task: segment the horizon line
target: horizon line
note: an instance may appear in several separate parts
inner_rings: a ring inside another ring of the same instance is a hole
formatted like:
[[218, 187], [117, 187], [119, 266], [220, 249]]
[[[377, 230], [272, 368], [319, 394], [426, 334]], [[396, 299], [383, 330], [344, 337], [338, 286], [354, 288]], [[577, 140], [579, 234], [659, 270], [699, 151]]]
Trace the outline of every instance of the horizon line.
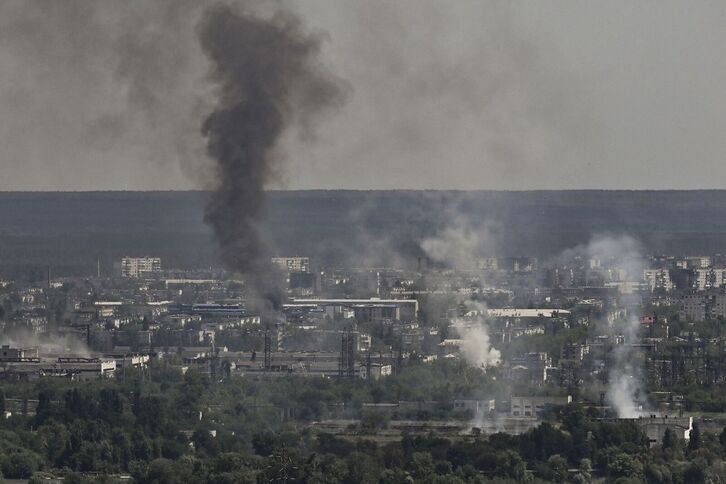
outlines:
[[[265, 192], [270, 193], [324, 192], [413, 192], [468, 193], [520, 193], [543, 192], [726, 192], [726, 188], [587, 188], [503, 189], [482, 189], [412, 188], [375, 188], [365, 189], [343, 188], [310, 188], [306, 189], [266, 189]], [[107, 193], [204, 193], [213, 192], [213, 189], [137, 189], [57, 190], [48, 189], [28, 190], [0, 190], [0, 194], [36, 194], [49, 193], [72, 194]]]

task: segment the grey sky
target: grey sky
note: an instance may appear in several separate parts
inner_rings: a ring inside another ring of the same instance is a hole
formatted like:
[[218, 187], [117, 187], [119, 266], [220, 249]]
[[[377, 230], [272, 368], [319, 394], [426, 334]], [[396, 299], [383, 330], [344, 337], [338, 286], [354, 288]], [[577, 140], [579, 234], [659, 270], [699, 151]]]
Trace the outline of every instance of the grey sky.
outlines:
[[[726, 141], [726, 57], [726, 6], [723, 2], [623, 1], [596, 2], [554, 1], [547, 2], [331, 0], [301, 0], [290, 3], [311, 29], [329, 33], [322, 56], [331, 69], [350, 83], [352, 93], [345, 107], [323, 119], [313, 142], [290, 132], [284, 147], [288, 162], [281, 168], [284, 188], [448, 188], [477, 189], [602, 188], [724, 188]], [[198, 127], [211, 99], [205, 76], [207, 65], [197, 45], [195, 27], [200, 2], [189, 0], [99, 2], [1, 0], [0, 9], [0, 190], [171, 189], [204, 188], [206, 170]]]

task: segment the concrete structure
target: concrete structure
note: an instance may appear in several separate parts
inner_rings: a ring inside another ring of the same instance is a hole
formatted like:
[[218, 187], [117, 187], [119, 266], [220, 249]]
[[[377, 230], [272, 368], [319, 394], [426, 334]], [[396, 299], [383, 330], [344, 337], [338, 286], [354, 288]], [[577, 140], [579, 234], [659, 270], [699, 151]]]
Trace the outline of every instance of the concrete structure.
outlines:
[[693, 417], [684, 417], [651, 415], [630, 419], [603, 419], [606, 421], [618, 422], [631, 421], [641, 428], [648, 438], [651, 447], [661, 445], [665, 434], [666, 430], [670, 429], [674, 436], [678, 439], [686, 441], [690, 440], [690, 432], [692, 429]]
[[116, 363], [116, 369], [140, 368], [146, 368], [150, 359], [150, 354], [119, 354], [107, 353], [106, 357], [113, 357]]
[[650, 269], [648, 270], [644, 270], [644, 278], [650, 288], [651, 292], [660, 291], [669, 292], [674, 289], [674, 285], [671, 279], [669, 269]]
[[471, 411], [474, 417], [488, 417], [495, 409], [495, 399], [490, 399], [488, 400], [454, 400], [454, 409], [460, 411]]
[[32, 380], [42, 377], [62, 377], [74, 380], [82, 381], [103, 378], [112, 378], [117, 367], [115, 359], [97, 358], [75, 358], [60, 357], [54, 360], [36, 358], [10, 362], [0, 362], [0, 379], [11, 380]]
[[699, 290], [705, 290], [724, 287], [726, 284], [726, 269], [722, 268], [704, 268], [704, 269], [695, 269], [694, 289]]
[[356, 353], [368, 349], [370, 345], [363, 347], [360, 332], [356, 331], [347, 332], [342, 330], [332, 330], [304, 329], [281, 337], [278, 345], [280, 349], [290, 352], [305, 352], [309, 353], [322, 352], [333, 352], [339, 350], [341, 345], [341, 338], [343, 334], [349, 333], [351, 337], [351, 343]]
[[477, 269], [482, 270], [496, 271], [499, 267], [498, 258], [492, 257], [483, 258], [477, 259], [476, 264]]
[[[503, 309], [486, 309], [486, 315], [491, 318], [506, 318], [519, 319], [560, 318], [570, 316], [570, 311], [561, 309], [535, 309], [513, 308], [507, 308]], [[475, 311], [467, 314], [467, 316], [476, 315]]]
[[167, 288], [173, 288], [177, 286], [196, 285], [218, 285], [222, 283], [220, 280], [214, 279], [166, 279], [165, 284]]
[[692, 428], [692, 417], [680, 417], [658, 416], [652, 416], [640, 417], [637, 421], [638, 425], [643, 429], [648, 438], [651, 447], [656, 446], [661, 444], [667, 428], [672, 431], [674, 436], [681, 440], [689, 441], [690, 437], [690, 432]]
[[675, 262], [676, 267], [687, 269], [694, 269], [707, 268], [712, 265], [712, 261], [711, 257], [707, 256], [689, 256], [684, 258], [680, 259]]
[[96, 316], [100, 318], [110, 318], [116, 315], [119, 310], [124, 304], [120, 301], [97, 301], [92, 304], [96, 309]]
[[680, 303], [680, 308], [679, 313], [680, 317], [689, 321], [705, 321], [707, 314], [707, 296], [700, 294], [687, 294], [682, 297]]
[[581, 362], [584, 358], [589, 352], [589, 348], [587, 344], [573, 343], [567, 343], [563, 345], [561, 351], [560, 360], [571, 360]]
[[306, 273], [310, 272], [310, 265], [308, 257], [302, 257], [297, 256], [293, 257], [276, 257], [272, 258], [272, 263], [279, 267], [287, 272], [299, 272]]
[[437, 357], [453, 357], [458, 356], [465, 341], [461, 339], [447, 338], [437, 344]]
[[726, 318], [726, 294], [714, 294], [715, 291], [710, 291], [706, 293], [688, 294], [681, 296], [679, 303], [679, 316], [683, 319], [694, 322], [704, 321], [710, 319]]
[[55, 363], [44, 365], [43, 372], [47, 375], [53, 375], [66, 376], [75, 380], [88, 380], [102, 378], [112, 378], [116, 369], [116, 359], [88, 358], [58, 358]]
[[715, 319], [722, 318], [726, 318], [726, 294], [720, 294], [713, 297], [713, 301], [710, 310], [710, 316]]
[[161, 259], [157, 257], [123, 257], [121, 261], [121, 276], [127, 278], [137, 278], [144, 277], [151, 274], [161, 272]]
[[8, 345], [3, 345], [0, 349], [0, 362], [12, 362], [35, 361], [39, 361], [37, 348], [15, 348]]
[[362, 406], [363, 411], [387, 414], [391, 416], [400, 418], [403, 415], [408, 413], [425, 412], [430, 412], [435, 410], [441, 406], [441, 402], [429, 400], [415, 401], [402, 401], [387, 403], [363, 403]]
[[283, 305], [284, 308], [305, 307], [313, 308], [318, 307], [337, 309], [341, 312], [345, 309], [349, 309], [353, 310], [355, 317], [361, 321], [379, 321], [387, 319], [397, 321], [415, 321], [418, 314], [418, 301], [414, 299], [381, 299], [377, 298], [363, 299], [311, 299], [293, 298], [290, 304]]
[[364, 364], [360, 365], [362, 373], [362, 377], [368, 379], [374, 380], [378, 380], [383, 377], [390, 376], [392, 373], [392, 365], [388, 364], [378, 363], [371, 363], [370, 365]]
[[519, 397], [515, 396], [511, 397], [510, 406], [510, 417], [538, 417], [549, 407], [566, 405], [572, 402], [572, 398], [569, 394], [568, 396], [539, 396]]
[[172, 316], [181, 316], [185, 315], [202, 317], [204, 319], [214, 318], [221, 319], [223, 318], [235, 321], [234, 325], [238, 326], [250, 324], [251, 325], [260, 325], [260, 319], [259, 315], [249, 313], [245, 307], [239, 304], [170, 304], [167, 308], [168, 313]]
[[553, 365], [551, 359], [546, 352], [531, 352], [524, 355], [511, 358], [508, 374], [511, 381], [540, 385], [544, 384], [547, 379], [547, 369]]

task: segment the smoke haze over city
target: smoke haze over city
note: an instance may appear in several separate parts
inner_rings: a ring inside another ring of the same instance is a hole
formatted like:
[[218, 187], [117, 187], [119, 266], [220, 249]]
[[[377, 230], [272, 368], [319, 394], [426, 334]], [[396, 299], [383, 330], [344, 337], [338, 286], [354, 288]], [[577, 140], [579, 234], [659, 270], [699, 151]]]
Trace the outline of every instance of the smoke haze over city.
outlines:
[[[726, 169], [723, 162], [726, 97], [722, 92], [726, 70], [716, 47], [726, 42], [723, 4], [703, 1], [684, 8], [682, 2], [549, 2], [545, 5], [504, 1], [420, 2], [302, 1], [290, 2], [255, 2], [254, 9], [264, 16], [283, 6], [298, 15], [310, 31], [322, 34], [320, 62], [349, 83], [351, 96], [337, 117], [324, 118], [318, 128], [319, 143], [307, 144], [291, 131], [280, 146], [289, 157], [289, 166], [272, 186], [296, 189], [321, 188], [385, 189], [716, 188]], [[197, 41], [197, 25], [207, 2], [161, 0], [150, 2], [7, 0], [0, 5], [0, 107], [5, 112], [0, 131], [0, 156], [3, 160], [1, 190], [101, 190], [196, 189], [208, 186], [206, 159], [202, 142], [194, 137], [200, 116], [208, 111], [213, 85], [207, 76], [209, 65]]]
[[501, 0], [0, 0], [0, 409], [0, 482], [187, 484], [290, 482], [300, 484], [499, 483], [718, 484], [726, 477], [726, 149], [726, 62], [726, 4], [709, 1], [516, 2]]

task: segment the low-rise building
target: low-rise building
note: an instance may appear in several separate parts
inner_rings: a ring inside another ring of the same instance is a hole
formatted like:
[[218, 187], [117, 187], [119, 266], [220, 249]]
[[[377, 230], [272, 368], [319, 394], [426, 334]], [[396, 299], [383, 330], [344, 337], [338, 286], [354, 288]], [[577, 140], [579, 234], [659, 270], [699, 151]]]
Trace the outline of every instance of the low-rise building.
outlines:
[[38, 348], [20, 348], [12, 347], [9, 345], [3, 345], [0, 349], [0, 362], [11, 362], [34, 361], [38, 361]]
[[275, 257], [271, 259], [272, 263], [287, 272], [304, 273], [310, 272], [310, 263], [308, 257], [293, 256], [295, 257]]
[[460, 411], [471, 411], [474, 417], [485, 417], [490, 415], [495, 410], [496, 402], [493, 398], [486, 400], [454, 400], [454, 409]]
[[547, 369], [552, 366], [551, 359], [547, 353], [539, 352], [532, 352], [524, 355], [511, 358], [509, 369], [509, 376], [512, 381], [527, 383], [534, 385], [542, 385], [547, 379]]
[[113, 378], [116, 368], [116, 363], [115, 359], [100, 358], [62, 357], [55, 359], [50, 359], [33, 357], [29, 358], [26, 357], [12, 361], [4, 361], [0, 367], [0, 379], [17, 381], [18, 380], [32, 380], [43, 377], [61, 377], [69, 379], [82, 381], [103, 378]]
[[653, 415], [641, 417], [636, 421], [647, 436], [651, 447], [659, 445], [662, 443], [666, 430], [670, 430], [677, 439], [688, 441], [690, 438], [690, 432], [692, 428], [692, 417], [674, 417]]
[[675, 438], [685, 441], [690, 440], [690, 432], [692, 429], [693, 417], [662, 416], [654, 414], [635, 418], [627, 418], [603, 419], [604, 421], [621, 422], [633, 422], [645, 433], [649, 441], [649, 445], [653, 447], [661, 445], [666, 431], [670, 430]]
[[340, 313], [347, 309], [352, 311], [357, 319], [364, 322], [388, 320], [409, 322], [416, 321], [418, 313], [418, 301], [414, 299], [382, 299], [378, 298], [362, 299], [313, 299], [293, 298], [290, 304], [285, 304], [282, 308], [321, 308], [338, 308]]
[[547, 408], [557, 406], [563, 406], [572, 402], [572, 397], [569, 395], [565, 396], [512, 396], [510, 402], [510, 410], [509, 415], [513, 417], [539, 417]]

